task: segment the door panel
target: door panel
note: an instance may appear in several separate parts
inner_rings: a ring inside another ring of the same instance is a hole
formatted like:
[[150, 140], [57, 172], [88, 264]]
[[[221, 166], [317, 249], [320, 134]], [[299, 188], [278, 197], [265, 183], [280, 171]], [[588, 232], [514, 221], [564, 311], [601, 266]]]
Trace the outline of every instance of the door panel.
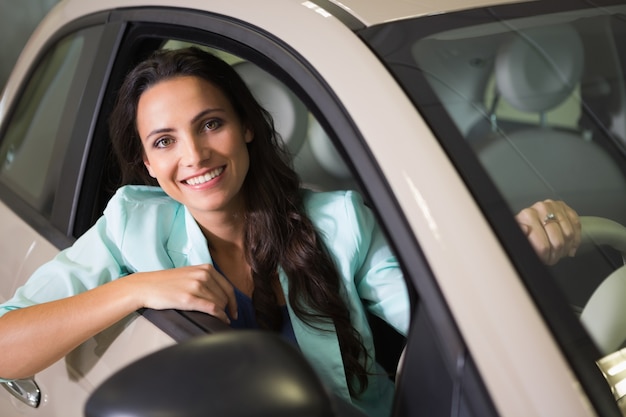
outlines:
[[25, 280], [22, 271], [25, 260], [35, 245], [37, 235], [22, 219], [17, 216], [5, 205], [0, 203], [0, 237], [0, 252], [2, 255], [2, 262], [0, 262], [0, 300], [4, 301], [10, 298], [17, 288]]

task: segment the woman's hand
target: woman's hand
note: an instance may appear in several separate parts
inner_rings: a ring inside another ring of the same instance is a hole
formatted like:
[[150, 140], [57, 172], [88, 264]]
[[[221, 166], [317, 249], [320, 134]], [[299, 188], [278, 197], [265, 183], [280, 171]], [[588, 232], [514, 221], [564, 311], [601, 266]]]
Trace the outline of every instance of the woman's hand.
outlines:
[[10, 379], [25, 378], [46, 368], [85, 341], [140, 308], [193, 310], [208, 313], [228, 323], [227, 310], [234, 319], [237, 314], [237, 306], [233, 286], [210, 265], [200, 265], [153, 272], [135, 273], [73, 296], [10, 311], [0, 318], [0, 377]]
[[576, 212], [562, 201], [545, 200], [534, 204], [530, 207], [524, 209], [517, 214], [516, 219], [539, 257], [545, 264], [554, 265], [562, 258], [566, 256], [574, 256], [581, 241], [581, 225], [580, 220]]
[[233, 285], [210, 264], [184, 267], [160, 271], [135, 273], [123, 279], [134, 285], [139, 285], [136, 290], [141, 307], [160, 310], [165, 309], [173, 309], [204, 312], [214, 316], [229, 324], [230, 322], [226, 310], [234, 320], [237, 316], [237, 305]]

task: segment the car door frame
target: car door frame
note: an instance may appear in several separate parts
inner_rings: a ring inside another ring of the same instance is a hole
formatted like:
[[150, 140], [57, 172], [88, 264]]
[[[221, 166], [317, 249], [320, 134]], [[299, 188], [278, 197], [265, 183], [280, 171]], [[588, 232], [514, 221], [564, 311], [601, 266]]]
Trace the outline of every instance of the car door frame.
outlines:
[[[287, 84], [309, 108], [331, 137], [336, 147], [344, 156], [349, 155], [348, 164], [358, 178], [361, 189], [376, 213], [385, 213], [384, 217], [377, 214], [377, 219], [389, 237], [393, 236], [391, 243], [401, 261], [413, 299], [415, 318], [419, 312], [421, 325], [416, 326], [410, 337], [417, 340], [428, 337], [438, 348], [420, 352], [438, 356], [436, 360], [418, 359], [417, 354], [407, 355], [407, 362], [414, 370], [405, 374], [405, 387], [421, 381], [421, 385], [426, 387], [433, 382], [432, 377], [440, 378], [450, 390], [443, 396], [432, 395], [428, 389], [418, 396], [412, 391], [400, 391], [396, 415], [408, 415], [417, 405], [408, 398], [417, 399], [420, 407], [431, 407], [434, 401], [439, 401], [437, 406], [446, 412], [462, 403], [480, 415], [496, 415], [484, 385], [441, 294], [435, 279], [391, 189], [350, 115], [324, 80], [306, 60], [284, 42], [268, 33], [234, 19], [210, 14], [162, 8], [123, 9], [112, 13], [110, 21], [123, 23], [127, 29], [118, 55], [140, 57], [146, 54], [133, 51], [137, 43], [157, 33], [164, 38], [175, 37], [225, 48], [241, 57], [252, 61]], [[177, 340], [181, 340], [181, 315], [173, 312], [161, 312], [146, 310], [143, 315]], [[131, 62], [119, 61], [113, 66], [111, 79], [118, 79], [110, 84], [103, 100], [110, 101], [122, 74], [128, 70]], [[207, 331], [207, 326], [195, 317], [181, 313], [193, 322], [201, 332]], [[97, 139], [98, 131], [102, 136], [105, 116], [101, 114], [94, 144], [104, 138]], [[431, 380], [425, 382], [420, 371], [430, 367]], [[88, 201], [95, 196], [82, 193], [83, 207], [89, 207]], [[189, 337], [190, 331], [182, 331], [182, 338]], [[415, 289], [421, 294], [419, 304]], [[85, 191], [96, 187], [83, 186]], [[437, 324], [432, 323], [435, 316]]]

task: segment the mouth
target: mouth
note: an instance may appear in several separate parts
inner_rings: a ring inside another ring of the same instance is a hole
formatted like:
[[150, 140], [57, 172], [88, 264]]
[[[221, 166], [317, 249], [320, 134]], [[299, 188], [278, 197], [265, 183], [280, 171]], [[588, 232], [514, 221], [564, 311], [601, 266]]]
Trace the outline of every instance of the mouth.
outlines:
[[217, 177], [223, 173], [224, 168], [223, 166], [212, 170], [204, 174], [184, 180], [182, 182], [192, 186], [196, 186], [207, 182]]

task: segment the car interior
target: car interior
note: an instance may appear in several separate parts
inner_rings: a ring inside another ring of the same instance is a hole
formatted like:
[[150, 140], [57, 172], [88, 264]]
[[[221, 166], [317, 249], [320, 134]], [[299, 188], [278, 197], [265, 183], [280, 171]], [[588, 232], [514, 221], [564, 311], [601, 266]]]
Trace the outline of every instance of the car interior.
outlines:
[[[624, 71], [626, 51], [619, 39], [626, 29], [623, 6], [610, 12], [589, 11], [569, 12], [466, 27], [435, 34], [416, 41], [411, 48], [412, 56], [447, 113], [452, 119], [513, 213], [544, 199], [563, 200], [583, 218], [583, 233], [592, 229], [598, 217], [614, 222], [607, 230], [618, 236], [626, 223], [626, 169], [625, 148], [626, 95]], [[615, 238], [611, 244], [601, 240], [582, 248], [576, 257], [563, 260], [549, 269], [576, 314], [580, 315], [602, 352], [608, 353], [620, 348], [626, 338], [626, 329], [621, 321], [625, 311], [610, 296], [616, 294], [616, 284], [624, 281], [612, 272], [624, 265], [622, 238]], [[596, 310], [591, 320], [588, 309]]]

